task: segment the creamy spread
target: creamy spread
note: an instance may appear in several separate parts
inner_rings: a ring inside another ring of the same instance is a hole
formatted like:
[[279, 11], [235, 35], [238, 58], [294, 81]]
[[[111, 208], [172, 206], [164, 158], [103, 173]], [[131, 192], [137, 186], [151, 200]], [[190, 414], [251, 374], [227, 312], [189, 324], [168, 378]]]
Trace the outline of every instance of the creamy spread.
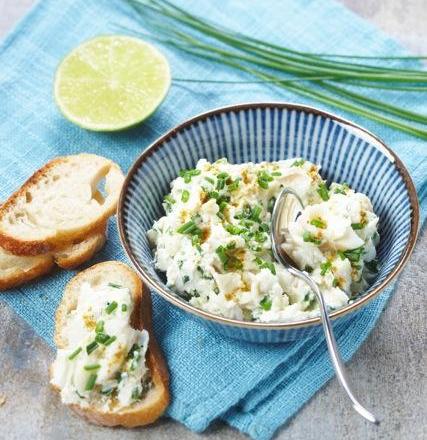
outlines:
[[144, 361], [149, 339], [147, 331], [133, 329], [130, 325], [130, 318], [133, 308], [133, 302], [129, 289], [112, 283], [93, 288], [89, 283], [84, 283], [78, 295], [76, 309], [71, 312], [67, 318], [65, 327], [62, 331], [62, 337], [66, 342], [67, 348], [59, 349], [53, 365], [52, 384], [60, 388], [62, 401], [67, 404], [78, 404], [82, 406], [101, 405], [105, 411], [118, 411], [142, 399], [150, 386], [149, 371]]
[[367, 288], [369, 280], [376, 274], [376, 245], [379, 239], [377, 229], [378, 219], [367, 196], [355, 192], [347, 184], [332, 183], [329, 187], [319, 174], [320, 167], [300, 158], [275, 162], [251, 163], [233, 165], [222, 159], [212, 164], [203, 159], [199, 161], [195, 169], [181, 171], [180, 176], [171, 183], [171, 193], [164, 198], [165, 215], [156, 222], [147, 234], [155, 249], [155, 267], [166, 274], [167, 284], [193, 305], [210, 312], [230, 318], [259, 321], [288, 321], [304, 319], [318, 315], [318, 306], [313, 294], [305, 283], [294, 277], [282, 266], [274, 261], [269, 234], [272, 206], [282, 187], [288, 187], [298, 193], [305, 207], [301, 215], [290, 225], [285, 248], [301, 268], [309, 272], [321, 289], [330, 309], [341, 308]]

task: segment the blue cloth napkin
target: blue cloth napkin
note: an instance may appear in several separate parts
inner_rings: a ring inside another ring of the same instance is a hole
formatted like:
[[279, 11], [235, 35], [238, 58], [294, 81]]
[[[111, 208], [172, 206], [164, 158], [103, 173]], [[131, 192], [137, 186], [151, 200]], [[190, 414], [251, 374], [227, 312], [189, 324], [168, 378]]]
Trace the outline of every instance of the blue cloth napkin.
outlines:
[[[58, 112], [52, 97], [52, 85], [55, 69], [62, 57], [82, 41], [95, 35], [115, 32], [113, 23], [138, 28], [139, 24], [132, 9], [122, 0], [42, 0], [0, 45], [0, 201], [4, 199], [36, 169], [52, 157], [84, 151], [97, 153], [115, 159], [125, 171], [141, 151], [165, 131], [188, 117], [211, 108], [238, 102], [286, 100], [325, 107], [307, 99], [264, 85], [174, 84], [166, 100], [156, 114], [139, 127], [120, 133], [91, 133], [69, 123]], [[324, 341], [298, 341], [277, 346], [261, 346], [229, 340], [212, 333], [203, 326], [155, 295], [154, 300], [155, 332], [167, 358], [171, 375], [172, 402], [167, 414], [195, 431], [203, 431], [214, 419], [221, 419], [256, 439], [268, 439], [321, 387], [333, 376]], [[279, 2], [272, 0], [224, 0], [220, 3], [205, 0], [186, 0], [179, 3], [199, 14], [246, 33], [307, 51], [370, 54], [394, 54], [403, 52], [397, 44], [372, 26], [332, 0], [283, 0]], [[74, 274], [58, 270], [48, 277], [2, 295], [1, 299], [8, 304], [21, 316], [52, 346], [53, 316], [65, 284]], [[344, 114], [379, 134], [400, 156], [410, 169], [420, 197], [423, 221], [427, 211], [427, 163], [424, 142], [362, 119]], [[371, 331], [393, 290], [389, 288], [344, 325], [336, 326], [338, 341], [345, 359], [349, 360]], [[238, 73], [162, 47], [171, 64], [173, 76], [184, 78], [226, 79], [241, 78]], [[111, 221], [108, 242], [95, 261], [110, 259], [126, 260], [119, 243], [115, 225]], [[427, 112], [427, 103], [415, 96], [378, 92], [372, 94], [411, 109]]]

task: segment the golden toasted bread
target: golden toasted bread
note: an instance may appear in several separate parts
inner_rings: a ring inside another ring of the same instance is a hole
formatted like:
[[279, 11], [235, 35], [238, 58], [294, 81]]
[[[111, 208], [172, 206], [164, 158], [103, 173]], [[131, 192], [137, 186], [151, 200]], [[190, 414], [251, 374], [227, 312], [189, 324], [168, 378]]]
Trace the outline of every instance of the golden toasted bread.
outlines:
[[152, 423], [163, 414], [169, 403], [169, 377], [166, 365], [152, 330], [151, 309], [151, 299], [149, 291], [145, 288], [135, 272], [127, 266], [119, 262], [111, 261], [95, 265], [81, 272], [72, 279], [65, 288], [64, 294], [56, 314], [55, 335], [54, 339], [58, 348], [68, 348], [68, 343], [63, 330], [72, 311], [76, 309], [79, 291], [83, 283], [88, 283], [95, 288], [106, 283], [111, 283], [126, 287], [130, 290], [134, 305], [130, 323], [133, 328], [140, 330], [145, 329], [149, 334], [149, 342], [146, 357], [146, 364], [150, 371], [152, 386], [142, 400], [117, 411], [108, 411], [102, 404], [85, 407], [78, 404], [69, 405], [74, 411], [93, 423], [106, 426], [123, 426], [128, 428], [145, 425]]
[[84, 153], [76, 155], [55, 158], [37, 171], [0, 208], [0, 247], [16, 255], [39, 255], [60, 249], [71, 242], [81, 241], [100, 228], [116, 210], [117, 203], [124, 178], [122, 171], [113, 161], [100, 156]]

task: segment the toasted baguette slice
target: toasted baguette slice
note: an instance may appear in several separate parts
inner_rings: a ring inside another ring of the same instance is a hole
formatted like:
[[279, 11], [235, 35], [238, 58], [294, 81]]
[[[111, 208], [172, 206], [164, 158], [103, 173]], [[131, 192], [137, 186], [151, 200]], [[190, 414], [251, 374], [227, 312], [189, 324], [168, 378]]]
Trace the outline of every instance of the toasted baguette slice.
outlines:
[[[77, 154], [79, 155], [59, 157], [51, 161], [39, 170], [14, 194], [0, 207], [0, 246], [16, 255], [38, 255], [55, 250], [72, 241], [81, 240], [97, 229], [115, 212], [124, 177], [119, 167], [111, 160], [92, 154]], [[105, 179], [104, 195], [99, 187]]]
[[97, 251], [101, 249], [106, 239], [106, 225], [102, 225], [101, 229], [82, 241], [77, 243], [71, 243], [61, 250], [54, 253], [43, 254], [38, 256], [18, 256], [14, 255], [0, 247], [0, 291], [9, 289], [18, 286], [50, 272], [53, 268], [55, 263], [62, 268], [67, 269], [72, 269], [82, 264], [91, 258]]
[[113, 283], [128, 287], [131, 292], [134, 302], [134, 307], [131, 322], [132, 327], [140, 330], [144, 328], [149, 332], [149, 343], [146, 358], [146, 362], [151, 374], [152, 387], [142, 401], [118, 412], [105, 411], [100, 405], [86, 408], [76, 404], [69, 405], [74, 411], [94, 424], [109, 426], [123, 426], [128, 428], [145, 425], [152, 423], [163, 414], [169, 403], [169, 377], [166, 365], [152, 330], [151, 309], [151, 299], [149, 291], [145, 288], [135, 272], [127, 266], [118, 262], [110, 261], [97, 264], [79, 273], [66, 286], [62, 300], [57, 310], [54, 340], [58, 348], [66, 348], [68, 343], [63, 333], [69, 315], [77, 306], [78, 294], [83, 283], [90, 283], [93, 287], [107, 283]]
[[0, 291], [9, 289], [20, 285], [50, 272], [54, 266], [54, 260], [52, 255], [48, 254], [36, 256], [16, 256], [0, 247]]
[[93, 233], [83, 240], [68, 245], [64, 248], [53, 253], [53, 257], [56, 264], [63, 269], [73, 269], [79, 266], [93, 257], [95, 253], [101, 249], [105, 243], [106, 239], [106, 225], [103, 225], [100, 231]]

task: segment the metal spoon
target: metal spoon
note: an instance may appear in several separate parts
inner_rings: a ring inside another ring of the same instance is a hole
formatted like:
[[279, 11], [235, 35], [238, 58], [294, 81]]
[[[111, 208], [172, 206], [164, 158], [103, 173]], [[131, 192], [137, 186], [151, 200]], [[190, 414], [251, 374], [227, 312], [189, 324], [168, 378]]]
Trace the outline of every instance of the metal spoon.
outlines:
[[343, 362], [340, 356], [333, 330], [323, 295], [314, 280], [305, 271], [301, 271], [291, 257], [283, 250], [281, 245], [285, 240], [285, 235], [288, 230], [288, 225], [298, 217], [304, 207], [298, 195], [292, 190], [288, 188], [284, 188], [279, 195], [274, 205], [271, 222], [271, 236], [272, 248], [275, 259], [282, 264], [293, 275], [306, 282], [316, 296], [319, 304], [320, 312], [327, 345], [332, 363], [339, 381], [353, 404], [353, 408], [362, 416], [369, 421], [378, 425], [378, 420], [374, 415], [361, 405], [354, 395], [350, 387]]

